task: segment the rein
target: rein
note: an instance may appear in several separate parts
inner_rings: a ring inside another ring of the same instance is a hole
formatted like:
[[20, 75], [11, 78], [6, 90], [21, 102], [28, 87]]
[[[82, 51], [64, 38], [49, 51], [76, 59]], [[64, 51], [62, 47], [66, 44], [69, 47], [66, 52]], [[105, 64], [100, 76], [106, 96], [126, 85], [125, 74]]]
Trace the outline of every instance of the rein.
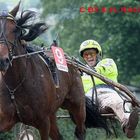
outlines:
[[39, 50], [41, 51], [36, 51], [29, 53], [27, 52], [26, 54], [16, 55], [18, 56], [13, 56], [13, 60], [16, 59], [24, 57], [28, 57], [34, 55], [44, 52], [46, 51], [44, 50]]

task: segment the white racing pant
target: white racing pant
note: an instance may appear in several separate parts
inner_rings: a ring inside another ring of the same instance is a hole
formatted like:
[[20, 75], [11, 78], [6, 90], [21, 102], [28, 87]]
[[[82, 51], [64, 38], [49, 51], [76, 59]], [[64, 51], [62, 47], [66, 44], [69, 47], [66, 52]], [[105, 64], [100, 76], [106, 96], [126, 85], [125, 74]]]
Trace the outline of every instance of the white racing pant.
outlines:
[[[126, 123], [129, 117], [130, 113], [130, 104], [129, 106], [126, 102], [125, 107], [125, 108], [128, 112], [129, 110], [129, 114], [127, 111], [127, 114], [124, 110], [123, 103], [124, 105], [124, 100], [120, 97], [116, 91], [110, 88], [104, 87], [98, 87], [97, 89], [96, 87], [97, 93], [97, 99], [99, 107], [99, 109], [103, 110], [107, 108], [108, 108], [112, 109], [115, 114], [122, 125]], [[90, 98], [92, 98], [92, 91], [93, 93], [92, 88], [87, 94], [86, 92], [86, 96]]]

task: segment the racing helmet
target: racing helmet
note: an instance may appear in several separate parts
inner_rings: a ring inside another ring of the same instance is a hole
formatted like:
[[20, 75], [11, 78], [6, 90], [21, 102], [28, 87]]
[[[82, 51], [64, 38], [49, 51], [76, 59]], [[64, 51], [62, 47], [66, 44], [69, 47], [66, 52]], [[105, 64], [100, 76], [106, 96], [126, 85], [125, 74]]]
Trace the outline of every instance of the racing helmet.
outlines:
[[87, 40], [83, 42], [82, 43], [80, 46], [79, 52], [82, 58], [83, 56], [83, 52], [88, 49], [96, 49], [98, 54], [102, 57], [102, 51], [101, 47], [97, 41], [93, 40]]

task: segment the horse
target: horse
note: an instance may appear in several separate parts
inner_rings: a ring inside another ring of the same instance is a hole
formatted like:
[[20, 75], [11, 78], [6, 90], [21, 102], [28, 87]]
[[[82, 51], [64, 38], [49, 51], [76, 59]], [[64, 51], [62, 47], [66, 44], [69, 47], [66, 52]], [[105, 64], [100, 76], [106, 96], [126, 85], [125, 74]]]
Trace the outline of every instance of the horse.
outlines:
[[[26, 42], [32, 41], [41, 34], [45, 32], [48, 28], [45, 23], [40, 22], [34, 23], [29, 23], [27, 22], [35, 16], [35, 12], [29, 10], [22, 12], [20, 18], [15, 18], [19, 10], [20, 2], [9, 12], [3, 11], [0, 15], [0, 132], [5, 132], [12, 128], [16, 123], [21, 122], [27, 125], [33, 126], [38, 129], [40, 134], [41, 140], [48, 140], [50, 136], [54, 140], [58, 140], [62, 139], [56, 124], [56, 116], [55, 114], [59, 107], [67, 108], [73, 118], [76, 125], [75, 134], [78, 140], [84, 140], [86, 131], [85, 126], [85, 119], [86, 115], [85, 106], [85, 100], [83, 87], [80, 75], [78, 69], [72, 65], [68, 65], [68, 72], [58, 71], [60, 87], [56, 89], [49, 66], [44, 61], [39, 54], [28, 56], [27, 47]], [[20, 56], [16, 58], [14, 56]], [[19, 57], [23, 55], [23, 57]]]

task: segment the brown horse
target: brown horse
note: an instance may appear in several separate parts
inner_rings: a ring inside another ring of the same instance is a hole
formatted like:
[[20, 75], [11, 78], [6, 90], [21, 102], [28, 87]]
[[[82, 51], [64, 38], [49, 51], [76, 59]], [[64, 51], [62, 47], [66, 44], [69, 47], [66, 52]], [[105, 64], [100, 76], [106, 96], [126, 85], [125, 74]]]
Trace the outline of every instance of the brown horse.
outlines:
[[50, 136], [54, 140], [58, 140], [62, 139], [60, 134], [56, 125], [56, 120], [55, 113], [60, 106], [68, 109], [73, 118], [76, 125], [75, 134], [78, 140], [85, 140], [85, 102], [84, 93], [82, 85], [80, 76], [78, 70], [73, 66], [69, 64], [69, 72], [59, 72], [60, 88], [56, 89], [49, 67], [44, 62], [39, 55], [33, 55], [29, 57], [20, 57], [13, 60], [14, 56], [20, 56], [27, 53], [26, 45], [22, 44], [22, 40], [29, 41], [33, 40], [47, 29], [46, 25], [43, 23], [25, 24], [33, 17], [35, 13], [30, 11], [23, 12], [20, 18], [16, 20], [16, 15], [19, 9], [20, 2], [10, 13], [2, 12], [0, 15], [0, 132], [7, 131], [12, 127], [18, 122], [22, 122], [25, 124], [33, 126], [39, 130], [41, 136], [41, 140], [48, 140]]

